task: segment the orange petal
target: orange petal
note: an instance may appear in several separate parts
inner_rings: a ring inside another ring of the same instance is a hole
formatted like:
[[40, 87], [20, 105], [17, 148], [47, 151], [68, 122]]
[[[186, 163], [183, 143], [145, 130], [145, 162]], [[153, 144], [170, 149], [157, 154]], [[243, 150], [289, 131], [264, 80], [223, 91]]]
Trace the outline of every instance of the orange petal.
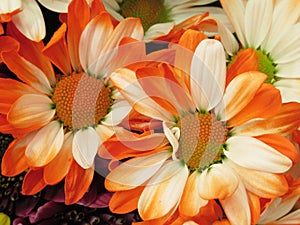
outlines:
[[250, 192], [247, 192], [249, 205], [250, 206], [251, 218], [251, 224], [257, 224], [258, 221], [260, 217], [261, 209], [260, 202], [260, 198], [256, 195]]
[[67, 44], [65, 38], [65, 33], [67, 28], [65, 23], [61, 25], [61, 26], [54, 34], [50, 41], [49, 41], [47, 45], [43, 50], [43, 54], [49, 58], [53, 64], [65, 74], [70, 74], [71, 72], [71, 66], [69, 53], [67, 48]]
[[208, 202], [208, 200], [206, 200], [202, 199], [199, 195], [200, 188], [199, 184], [200, 174], [198, 171], [194, 171], [188, 178], [179, 206], [179, 210], [180, 214], [187, 216], [194, 216], [198, 214], [200, 210], [201, 207], [205, 206]]
[[64, 138], [64, 143], [62, 147], [57, 155], [49, 164], [45, 166], [44, 171], [44, 179], [47, 184], [53, 185], [57, 183], [63, 179], [67, 174], [71, 166], [72, 160], [72, 148], [73, 134], [69, 133], [67, 133]]
[[2, 58], [5, 63], [11, 71], [15, 73], [18, 77], [20, 79], [29, 85], [33, 88], [41, 92], [46, 94], [50, 94], [52, 91], [52, 89], [48, 80], [48, 79], [44, 73], [37, 67], [24, 58], [19, 55], [16, 51], [12, 51], [8, 52], [2, 52]]
[[144, 186], [141, 186], [134, 189], [126, 191], [120, 191], [115, 193], [112, 197], [109, 203], [109, 209], [114, 213], [122, 214], [131, 212], [132, 211], [136, 209], [138, 205], [138, 201], [143, 190], [144, 190]]
[[258, 59], [257, 58], [255, 50], [252, 48], [247, 48], [249, 49], [242, 50], [239, 52], [236, 58], [232, 64], [228, 67], [226, 79], [226, 87], [231, 81], [231, 80], [235, 78], [236, 76], [245, 72], [254, 71], [259, 71]]
[[293, 162], [295, 164], [298, 162], [299, 158], [299, 153], [295, 146], [286, 138], [280, 135], [276, 134], [266, 134], [264, 135], [255, 137], [258, 139], [264, 142], [268, 145], [272, 147], [281, 153], [290, 158]]
[[91, 4], [91, 18], [93, 18], [102, 12], [105, 11], [105, 8], [102, 2], [103, 1], [97, 0], [93, 0]]
[[67, 205], [76, 203], [77, 202], [81, 199], [88, 190], [89, 187], [93, 179], [94, 173], [94, 168], [92, 167], [88, 169], [85, 169], [81, 168], [73, 159], [69, 172], [66, 177], [65, 180], [65, 184], [64, 188], [65, 192], [65, 202]]
[[40, 169], [30, 169], [25, 176], [24, 179], [22, 187], [22, 194], [27, 195], [33, 195], [39, 192], [45, 187], [46, 187], [46, 184], [43, 179], [43, 168], [38, 168]]
[[[13, 38], [9, 36], [1, 36], [0, 39], [0, 53], [10, 51], [12, 50], [19, 51], [20, 47], [20, 43]], [[2, 58], [0, 56], [0, 62], [2, 62]]]
[[228, 125], [228, 126], [232, 127], [240, 125], [244, 123], [249, 120], [257, 118], [267, 118], [271, 117], [279, 111], [281, 107], [281, 96], [279, 91], [273, 85], [269, 84], [263, 84], [262, 86], [257, 92], [251, 101], [239, 112], [234, 117], [229, 120]]
[[74, 70], [79, 71], [81, 70], [78, 48], [79, 50], [79, 41], [83, 30], [90, 19], [90, 10], [86, 0], [79, 0], [77, 1], [71, 1], [68, 8], [69, 13], [68, 14], [68, 31], [67, 36], [68, 46], [71, 62], [72, 65]]
[[284, 103], [281, 108], [279, 112], [271, 118], [264, 120], [256, 120], [246, 124], [240, 126], [233, 129], [232, 132], [233, 132], [239, 135], [244, 135], [257, 136], [267, 134], [275, 134], [288, 135], [295, 131], [300, 125], [299, 115], [300, 109], [300, 104], [295, 102], [288, 103]]
[[12, 106], [7, 116], [7, 120], [14, 126], [18, 128], [29, 128], [36, 129], [40, 128], [49, 123], [52, 119], [56, 111], [52, 107], [52, 101], [47, 96], [35, 94], [28, 94], [20, 97]]
[[6, 79], [0, 78], [0, 113], [3, 114], [7, 114], [9, 111], [12, 104], [20, 97], [24, 94], [35, 93], [35, 90], [34, 90], [29, 86], [23, 83], [10, 79]]
[[7, 26], [7, 34], [13, 37], [18, 41], [21, 43], [19, 52], [25, 59], [29, 61], [43, 71], [43, 72], [47, 77], [51, 84], [52, 85], [56, 84], [55, 83], [55, 77], [53, 69], [51, 64], [47, 57], [43, 55], [41, 51], [44, 47], [44, 45], [42, 41], [38, 42], [31, 41], [18, 31], [18, 30], [14, 25], [13, 23], [8, 23]]
[[10, 124], [7, 120], [7, 119], [6, 115], [4, 115], [0, 114], [0, 132], [6, 134], [10, 134], [14, 136], [16, 138], [24, 138], [24, 135], [29, 133], [37, 129], [35, 128], [17, 128]]
[[178, 44], [181, 46], [190, 50], [193, 52], [194, 52], [196, 48], [201, 41], [208, 38], [207, 37], [204, 33], [203, 33], [199, 31], [195, 30], [188, 29], [190, 30], [185, 31], [179, 40]]
[[1, 167], [2, 174], [6, 176], [15, 176], [23, 171], [28, 168], [28, 166], [25, 155], [25, 151], [27, 146], [35, 135], [35, 133], [31, 133], [22, 140], [15, 139], [9, 146], [7, 150], [5, 152], [2, 160]]

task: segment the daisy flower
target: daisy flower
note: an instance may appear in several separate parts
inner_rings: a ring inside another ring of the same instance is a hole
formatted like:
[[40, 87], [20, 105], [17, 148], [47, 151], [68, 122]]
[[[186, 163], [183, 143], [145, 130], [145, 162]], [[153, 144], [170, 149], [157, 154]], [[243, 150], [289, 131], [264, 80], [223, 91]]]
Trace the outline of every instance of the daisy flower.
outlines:
[[[299, 126], [298, 116], [299, 104], [293, 103], [282, 105], [279, 91], [270, 84], [263, 84], [268, 76], [260, 72], [248, 72], [236, 76], [225, 89], [226, 64], [224, 48], [218, 40], [207, 39], [200, 42], [192, 56], [189, 76], [183, 76], [185, 68], [176, 69], [169, 65], [159, 63], [155, 66], [143, 67], [134, 71], [126, 68], [117, 70], [111, 77], [112, 81], [118, 88], [122, 95], [131, 103], [135, 110], [149, 117], [162, 121], [163, 132], [173, 148], [157, 151], [140, 157], [136, 156], [126, 161], [111, 171], [106, 178], [105, 185], [109, 191], [116, 192], [109, 203], [111, 211], [117, 211], [121, 208], [129, 211], [137, 208], [142, 219], [154, 224], [160, 224], [168, 218], [178, 209], [181, 215], [194, 216], [211, 200], [218, 199], [232, 225], [251, 224], [251, 213], [256, 210], [254, 202], [260, 197], [273, 198], [283, 195], [288, 191], [288, 184], [283, 174], [298, 160], [298, 152], [290, 141], [280, 134], [289, 134]], [[181, 45], [191, 47], [185, 51], [189, 52], [197, 42], [194, 38], [204, 35], [193, 31], [187, 31], [187, 35], [182, 35]], [[180, 50], [177, 59], [185, 62], [188, 57]]]
[[243, 0], [221, 0], [221, 3], [233, 26], [239, 41], [243, 47], [240, 51], [237, 44], [234, 45], [237, 47], [227, 52], [232, 56], [230, 64], [239, 58], [240, 54], [245, 55], [240, 63], [246, 62], [247, 57], [257, 61], [256, 69], [268, 75], [267, 83], [271, 83], [279, 89], [281, 93], [283, 102], [295, 101], [300, 102], [300, 74], [297, 67], [300, 63], [299, 45], [300, 35], [300, 25], [299, 21], [300, 15], [300, 1], [296, 0], [279, 1], [257, 0], [241, 1]]
[[[23, 183], [22, 192], [28, 195], [36, 193], [48, 185], [54, 185], [65, 177], [65, 192], [67, 204], [75, 203], [82, 197], [87, 190], [92, 180], [94, 173], [94, 159], [100, 144], [114, 134], [113, 129], [132, 108], [125, 100], [121, 98], [108, 82], [109, 75], [107, 71], [118, 46], [120, 42], [125, 43], [127, 39], [143, 40], [143, 29], [138, 18], [129, 18], [114, 26], [108, 13], [101, 10], [100, 1], [94, 1], [90, 8], [85, 0], [74, 0], [69, 4], [68, 24], [63, 24], [54, 35], [46, 47], [39, 43], [33, 42], [25, 38], [12, 24], [8, 24], [7, 33], [13, 37], [1, 37], [0, 45], [2, 59], [9, 69], [16, 74], [20, 81], [2, 78], [0, 82], [0, 113], [0, 132], [13, 134], [16, 138], [10, 145], [4, 155], [2, 163], [2, 175], [13, 176], [29, 168]], [[62, 73], [54, 73], [51, 61]], [[81, 13], [77, 14], [80, 8]], [[12, 38], [16, 38], [19, 42]]]
[[182, 1], [158, 0], [151, 1], [143, 0], [134, 1], [130, 0], [103, 0], [103, 3], [108, 12], [116, 19], [120, 21], [128, 17], [136, 17], [140, 18], [144, 28], [145, 32], [145, 39], [150, 40], [168, 34], [177, 25], [189, 21], [188, 23], [191, 25], [194, 23], [192, 17], [201, 14], [208, 12], [213, 16], [220, 19], [230, 27], [231, 27], [230, 23], [228, 19], [222, 9], [218, 7], [203, 7], [203, 6], [217, 1], [215, 0], [186, 0]]

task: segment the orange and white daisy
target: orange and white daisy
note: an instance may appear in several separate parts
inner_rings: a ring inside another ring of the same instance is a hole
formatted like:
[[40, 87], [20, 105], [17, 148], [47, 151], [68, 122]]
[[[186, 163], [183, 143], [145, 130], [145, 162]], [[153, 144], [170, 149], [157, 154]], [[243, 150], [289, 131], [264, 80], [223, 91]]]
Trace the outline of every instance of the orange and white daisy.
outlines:
[[[283, 174], [299, 159], [298, 152], [290, 141], [282, 135], [290, 133], [298, 127], [297, 112], [300, 108], [300, 104], [294, 103], [282, 105], [279, 91], [270, 84], [263, 84], [268, 77], [260, 72], [248, 72], [236, 76], [225, 89], [226, 63], [223, 47], [219, 41], [207, 39], [200, 42], [193, 54], [189, 71], [184, 68], [175, 68], [166, 64], [159, 64], [139, 68], [134, 70], [124, 68], [116, 71], [111, 77], [112, 81], [122, 94], [132, 105], [136, 111], [149, 117], [162, 121], [163, 131], [171, 145], [170, 149], [151, 152], [141, 157], [135, 156], [113, 169], [106, 178], [105, 185], [108, 190], [115, 192], [110, 202], [110, 210], [126, 212], [137, 208], [142, 219], [154, 224], [160, 224], [177, 210], [184, 216], [194, 216], [198, 214], [200, 209], [207, 204], [209, 200], [219, 200], [231, 224], [250, 224], [252, 211], [256, 210], [254, 206], [258, 197], [273, 198], [283, 195], [288, 191], [288, 184]], [[188, 47], [198, 42], [192, 38], [203, 36], [187, 30], [187, 35], [183, 35], [181, 43], [185, 43]], [[181, 49], [178, 60], [186, 60], [188, 53], [184, 55]], [[189, 76], [185, 76], [179, 70], [188, 72]], [[123, 158], [133, 157], [128, 155]]]
[[[7, 33], [12, 36], [1, 37], [0, 46], [2, 59], [9, 69], [16, 74], [20, 81], [9, 79], [1, 79], [0, 84], [0, 118], [0, 132], [13, 134], [16, 138], [5, 153], [2, 162], [2, 173], [7, 176], [13, 176], [29, 168], [29, 170], [24, 179], [22, 190], [24, 194], [34, 194], [47, 185], [56, 184], [65, 177], [65, 185], [66, 203], [70, 204], [79, 200], [88, 189], [94, 175], [94, 159], [97, 153], [98, 146], [114, 133], [113, 126], [117, 125], [127, 114], [131, 110], [131, 106], [112, 88], [108, 81], [109, 75], [107, 71], [118, 46], [121, 42], [126, 43], [125, 37], [129, 37], [130, 41], [143, 39], [143, 29], [139, 20], [135, 18], [129, 18], [114, 26], [109, 15], [106, 11], [102, 11], [98, 1], [94, 1], [90, 8], [85, 0], [74, 0], [69, 4], [68, 24], [62, 24], [45, 48], [41, 42], [33, 42], [27, 39], [10, 23], [7, 28]], [[51, 62], [62, 72], [55, 75]], [[79, 15], [77, 9], [82, 10]], [[16, 38], [19, 42], [12, 38]]]
[[[283, 102], [295, 101], [300, 102], [300, 73], [298, 69], [300, 62], [300, 49], [299, 45], [300, 35], [300, 25], [299, 21], [300, 15], [300, 1], [296, 0], [279, 1], [257, 0], [241, 1], [243, 0], [221, 0], [221, 3], [233, 26], [239, 41], [242, 45], [242, 49], [253, 49], [255, 53], [255, 57], [258, 62], [258, 70], [263, 72], [268, 75], [267, 82], [275, 85], [281, 92]], [[232, 62], [241, 53], [237, 47], [227, 52], [232, 56]]]
[[[151, 40], [167, 34], [177, 25], [185, 21], [188, 21], [191, 17], [208, 12], [213, 16], [223, 21], [228, 27], [232, 27], [227, 17], [223, 11], [220, 7], [204, 6], [217, 1], [215, 0], [191, 0], [177, 1], [163, 0], [165, 1], [157, 0], [153, 1], [141, 0], [136, 1], [128, 0], [103, 0], [103, 3], [106, 9], [116, 20], [120, 21], [128, 17], [136, 17], [140, 18], [144, 28], [145, 32], [145, 40]], [[193, 21], [189, 21], [190, 25], [192, 25]]]

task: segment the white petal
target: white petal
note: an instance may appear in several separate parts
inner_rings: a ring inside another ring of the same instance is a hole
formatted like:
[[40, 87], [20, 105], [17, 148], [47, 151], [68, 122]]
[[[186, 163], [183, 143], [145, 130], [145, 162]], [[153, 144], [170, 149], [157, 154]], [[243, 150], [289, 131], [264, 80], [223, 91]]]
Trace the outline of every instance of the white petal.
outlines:
[[239, 165], [246, 168], [259, 170], [267, 172], [276, 173], [281, 173], [285, 172], [290, 169], [292, 165], [292, 161], [286, 156], [282, 154], [275, 149], [261, 141], [255, 138], [243, 136], [234, 136], [225, 141], [228, 146], [228, 151], [224, 151], [225, 155], [234, 162]]
[[[176, 129], [172, 131], [170, 128], [169, 128], [165, 122], [163, 122], [163, 129], [165, 134], [173, 149], [173, 158], [174, 158], [177, 151], [179, 147], [179, 142], [178, 142], [180, 134], [180, 129]], [[175, 132], [174, 132], [173, 131], [178, 131], [177, 132], [177, 137]]]
[[108, 186], [110, 191], [121, 191], [133, 189], [138, 186], [142, 185], [158, 171], [166, 160], [170, 157], [171, 153], [168, 151], [165, 151], [143, 157], [139, 157], [131, 159], [123, 163], [119, 166], [110, 172], [106, 178], [106, 186]]
[[274, 61], [274, 63], [278, 64], [287, 63], [300, 59], [300, 45], [298, 44], [300, 41], [300, 23], [298, 23], [294, 25], [288, 30], [288, 35], [283, 36], [282, 40], [276, 46], [271, 53], [271, 56]]
[[20, 31], [28, 38], [34, 41], [40, 41], [45, 37], [46, 31], [43, 15], [38, 5], [35, 0], [22, 0], [22, 6], [23, 10], [19, 13], [13, 16], [12, 20], [13, 22]]
[[29, 165], [33, 167], [39, 167], [43, 166], [47, 164], [52, 160], [53, 160], [60, 150], [63, 144], [64, 138], [64, 134], [63, 127], [61, 123], [57, 121], [52, 121], [51, 123], [39, 130], [27, 147], [25, 151], [25, 155], [27, 159]]
[[274, 86], [278, 89], [279, 89], [281, 94], [282, 100], [283, 103], [290, 102], [296, 102], [300, 103], [300, 79], [281, 79], [275, 83]]
[[71, 1], [72, 0], [38, 0], [40, 4], [41, 4], [46, 8], [52, 11], [59, 13], [67, 13], [68, 11], [68, 6]]
[[86, 72], [90, 64], [95, 63], [98, 58], [102, 53], [102, 50], [107, 42], [110, 36], [113, 31], [113, 26], [111, 22], [110, 15], [105, 13], [102, 13], [91, 20], [87, 25], [81, 35], [79, 45], [79, 55], [81, 64]]
[[249, 225], [251, 220], [250, 209], [249, 207], [247, 194], [245, 188], [242, 183], [243, 182], [239, 182], [239, 185], [237, 189], [234, 194], [227, 198], [223, 200], [219, 200], [224, 210], [227, 217], [231, 224], [232, 225]]
[[129, 114], [132, 109], [132, 107], [128, 102], [124, 100], [125, 101], [119, 101], [113, 104], [111, 108], [111, 111], [106, 115], [104, 119], [101, 123], [106, 125], [109, 126], [114, 126], [118, 124]]
[[[274, 199], [262, 213], [260, 218], [258, 222], [260, 224], [265, 224], [270, 223], [282, 217], [290, 212], [291, 210], [294, 206], [298, 199], [299, 199], [300, 195], [297, 195], [292, 198], [285, 200], [284, 198], [280, 198]], [[284, 217], [280, 220], [284, 221]], [[300, 220], [300, 217], [297, 218]]]
[[21, 8], [22, 4], [21, 0], [1, 0], [0, 3], [0, 14], [3, 14], [10, 13], [16, 10]]
[[92, 167], [94, 163], [94, 159], [95, 157], [100, 143], [98, 134], [97, 133], [92, 127], [85, 128], [87, 129], [77, 131], [74, 136], [72, 147], [72, 151], [74, 158], [79, 165], [84, 169], [87, 169]]
[[139, 213], [143, 220], [147, 220], [152, 219], [159, 218], [167, 214], [179, 201], [181, 197], [186, 181], [188, 177], [188, 168], [179, 161], [172, 161], [165, 164], [159, 171], [156, 175], [150, 179], [147, 185], [142, 193], [138, 202], [138, 207]]
[[282, 64], [278, 64], [276, 67], [277, 71], [278, 70], [276, 74], [278, 77], [289, 78], [300, 78], [300, 74], [299, 69], [300, 59], [297, 59], [297, 60], [287, 63]]
[[287, 1], [277, 1], [272, 18], [272, 25], [271, 29], [262, 45], [262, 50], [266, 50], [267, 52], [272, 54], [273, 49], [277, 48], [278, 45], [282, 38], [290, 35], [288, 31], [292, 25], [293, 24], [298, 20], [299, 16], [300, 6], [300, 2], [297, 0], [289, 0]]
[[191, 90], [192, 96], [199, 110], [200, 109], [209, 110], [216, 106], [222, 98], [225, 86], [226, 70], [225, 51], [224, 53], [223, 47], [220, 42], [212, 39], [202, 40], [195, 50], [195, 54], [193, 57], [191, 67], [191, 76], [190, 80], [191, 84]]
[[279, 222], [274, 222], [274, 224], [280, 224], [278, 225], [287, 224], [299, 224], [300, 222], [300, 209], [298, 209], [295, 211], [290, 213], [282, 218], [277, 221]]
[[247, 41], [248, 46], [257, 49], [261, 44], [267, 35], [271, 25], [272, 21], [273, 5], [273, 1], [256, 1], [250, 0], [247, 5], [245, 13], [245, 33]]

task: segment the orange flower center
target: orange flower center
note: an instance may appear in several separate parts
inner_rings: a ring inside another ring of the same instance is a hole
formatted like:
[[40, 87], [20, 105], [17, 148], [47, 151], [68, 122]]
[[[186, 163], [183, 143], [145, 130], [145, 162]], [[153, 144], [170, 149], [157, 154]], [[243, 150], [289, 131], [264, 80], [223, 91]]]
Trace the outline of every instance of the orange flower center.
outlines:
[[56, 113], [57, 117], [61, 120], [66, 127], [76, 129], [80, 129], [88, 126], [92, 126], [99, 123], [102, 118], [107, 114], [111, 104], [111, 100], [110, 96], [111, 92], [104, 84], [103, 81], [90, 76], [84, 73], [78, 74], [74, 73], [69, 76], [65, 77], [57, 83], [52, 99], [56, 106]]
[[221, 160], [223, 152], [223, 144], [225, 141], [228, 133], [224, 123], [220, 121], [218, 121], [215, 115], [210, 113], [200, 114], [194, 113], [196, 114], [189, 114], [181, 118], [180, 125], [181, 129], [179, 143], [178, 157], [184, 160], [184, 161], [188, 166], [191, 171], [198, 169], [204, 169], [208, 167], [208, 166]]

